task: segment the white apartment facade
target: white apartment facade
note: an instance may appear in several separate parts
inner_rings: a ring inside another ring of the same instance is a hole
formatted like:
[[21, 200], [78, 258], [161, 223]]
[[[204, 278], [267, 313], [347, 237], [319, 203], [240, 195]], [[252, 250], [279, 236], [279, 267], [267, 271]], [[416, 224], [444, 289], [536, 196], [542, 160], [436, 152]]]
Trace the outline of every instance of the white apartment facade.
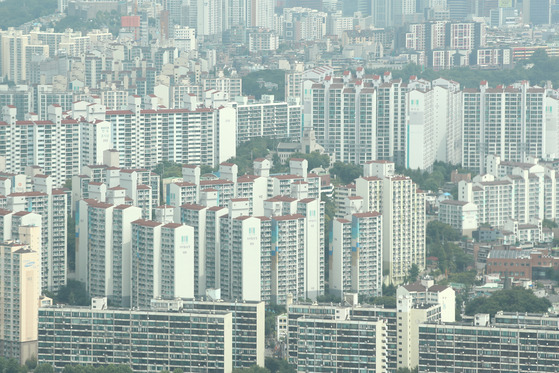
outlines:
[[473, 231], [477, 229], [479, 225], [478, 220], [478, 216], [477, 205], [471, 202], [451, 200], [445, 200], [440, 203], [438, 215], [438, 220], [451, 226], [462, 234], [470, 236]]
[[31, 249], [29, 245], [11, 242], [2, 242], [0, 246], [0, 276], [4, 285], [0, 290], [0, 315], [3, 321], [0, 325], [0, 349], [4, 357], [16, 359], [21, 364], [32, 357], [36, 357], [38, 335], [37, 331], [38, 317], [38, 310], [40, 290], [38, 285], [40, 278], [40, 253]]
[[364, 164], [364, 176], [356, 180], [356, 195], [363, 198], [363, 212], [376, 211], [382, 213], [382, 225], [383, 265], [384, 271], [389, 273], [388, 280], [393, 283], [398, 284], [402, 282], [413, 264], [415, 264], [421, 269], [425, 267], [425, 193], [417, 188], [410, 178], [394, 174], [394, 163], [386, 161], [370, 161]]
[[354, 213], [346, 219], [337, 219], [333, 221], [332, 240], [330, 244], [330, 292], [343, 299], [344, 293], [356, 293], [368, 296], [380, 296], [382, 292], [383, 269], [382, 256], [382, 216], [377, 212]]

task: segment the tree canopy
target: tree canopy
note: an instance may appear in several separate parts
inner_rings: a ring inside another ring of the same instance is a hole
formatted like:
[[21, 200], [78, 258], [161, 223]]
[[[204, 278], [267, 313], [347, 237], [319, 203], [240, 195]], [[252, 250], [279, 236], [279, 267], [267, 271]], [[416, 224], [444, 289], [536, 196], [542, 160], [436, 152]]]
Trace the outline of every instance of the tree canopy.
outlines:
[[161, 176], [161, 178], [178, 177], [182, 177], [182, 166], [181, 164], [164, 160], [155, 167], [152, 171], [157, 174]]
[[57, 294], [53, 295], [53, 299], [55, 303], [59, 303], [71, 305], [85, 306], [90, 305], [90, 298], [84, 283], [79, 281], [73, 280], [68, 280], [67, 285], [60, 288]]
[[50, 24], [49, 26], [54, 28], [55, 32], [63, 32], [67, 29], [70, 28], [76, 31], [88, 32], [94, 29], [99, 29], [106, 28], [115, 36], [117, 36], [119, 32], [121, 23], [121, 16], [117, 11], [113, 10], [111, 11], [101, 11], [97, 12], [96, 17], [92, 19], [84, 19], [77, 16], [72, 16], [68, 15], [60, 20], [55, 24]]
[[338, 161], [334, 163], [334, 164], [330, 170], [330, 174], [335, 177], [338, 182], [342, 184], [349, 184], [355, 181], [358, 177], [362, 175], [362, 167], [358, 165], [352, 164], [348, 164]]
[[468, 267], [474, 264], [473, 257], [465, 252], [460, 246], [454, 242], [461, 239], [460, 233], [450, 226], [439, 221], [432, 221], [427, 224], [426, 233], [426, 243], [429, 256], [437, 257], [439, 269], [443, 272], [449, 272], [453, 273], [467, 271]]
[[470, 172], [475, 175], [475, 173], [456, 165], [443, 162], [437, 161], [433, 164], [433, 168], [431, 172], [425, 171], [409, 169], [397, 166], [396, 171], [398, 174], [402, 174], [411, 178], [418, 186], [421, 190], [437, 191], [444, 186], [445, 183], [450, 181], [452, 171], [457, 170], [462, 173]]
[[287, 360], [273, 358], [269, 357], [266, 357], [265, 361], [265, 365], [268, 370], [272, 373], [295, 373], [296, 371], [294, 367], [288, 364]]
[[540, 298], [534, 295], [532, 291], [520, 288], [513, 288], [515, 289], [497, 291], [489, 297], [479, 297], [472, 300], [466, 305], [465, 313], [468, 315], [474, 315], [478, 313], [487, 313], [493, 316], [499, 311], [512, 312], [521, 312], [540, 313], [547, 312], [551, 305], [550, 301], [545, 298]]
[[[278, 144], [282, 140], [263, 137], [256, 137], [237, 146], [236, 157], [229, 158], [228, 162], [236, 164], [238, 167], [238, 171], [239, 175], [242, 175], [253, 172], [253, 161], [257, 158], [265, 158], [273, 150], [275, 150]], [[279, 162], [274, 161], [272, 172], [277, 172], [276, 167]]]
[[6, 29], [9, 27], [16, 27], [28, 22], [55, 12], [57, 7], [57, 0], [6, 0], [0, 3], [0, 29]]
[[[262, 70], [253, 72], [243, 77], [242, 79], [243, 95], [253, 95], [257, 100], [261, 98], [262, 94], [269, 94], [275, 96], [275, 101], [284, 101], [285, 97], [285, 70]], [[277, 84], [277, 89], [268, 90], [264, 85], [265, 82]]]
[[325, 168], [323, 169], [328, 169], [330, 165], [330, 158], [328, 154], [321, 154], [317, 151], [306, 154], [297, 152], [292, 155], [291, 158], [300, 158], [308, 160], [308, 169], [309, 171], [315, 168], [320, 167]]

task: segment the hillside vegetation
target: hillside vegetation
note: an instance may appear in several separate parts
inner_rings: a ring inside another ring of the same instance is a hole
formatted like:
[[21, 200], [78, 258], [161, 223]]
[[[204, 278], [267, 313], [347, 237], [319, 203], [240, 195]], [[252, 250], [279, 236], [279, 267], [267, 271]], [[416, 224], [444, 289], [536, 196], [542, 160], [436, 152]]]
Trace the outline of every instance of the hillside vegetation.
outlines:
[[0, 2], [0, 28], [5, 29], [18, 26], [38, 18], [44, 16], [54, 13], [57, 8], [57, 0], [5, 0], [4, 2]]

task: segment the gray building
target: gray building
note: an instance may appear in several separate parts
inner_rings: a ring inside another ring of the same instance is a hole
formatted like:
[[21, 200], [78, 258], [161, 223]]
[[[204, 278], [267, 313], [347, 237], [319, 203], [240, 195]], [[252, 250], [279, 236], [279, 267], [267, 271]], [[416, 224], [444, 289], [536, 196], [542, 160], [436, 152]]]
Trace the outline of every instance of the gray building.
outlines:
[[171, 371], [179, 368], [186, 371], [231, 372], [235, 367], [242, 368], [257, 364], [264, 366], [264, 303], [252, 303], [234, 304], [223, 302], [200, 302], [184, 300], [154, 300], [150, 310], [130, 309], [108, 309], [105, 298], [93, 298], [91, 307], [48, 307], [39, 309], [39, 345], [38, 360], [42, 363], [49, 363], [58, 371], [69, 365], [95, 365], [122, 364], [130, 366], [135, 372], [155, 372], [165, 369]]
[[555, 372], [559, 371], [559, 319], [556, 315], [538, 314], [508, 313], [498, 312], [491, 322], [489, 314], [477, 314], [471, 322], [436, 324], [424, 323], [419, 326], [419, 372], [485, 372], [489, 373], [542, 371]]

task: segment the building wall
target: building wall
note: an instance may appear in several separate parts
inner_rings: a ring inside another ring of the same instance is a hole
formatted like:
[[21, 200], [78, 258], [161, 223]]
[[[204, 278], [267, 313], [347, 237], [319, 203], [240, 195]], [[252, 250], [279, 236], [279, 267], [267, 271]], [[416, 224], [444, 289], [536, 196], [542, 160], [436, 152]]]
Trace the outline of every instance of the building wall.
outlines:
[[[170, 369], [206, 369], [210, 371], [232, 372], [233, 344], [233, 318], [230, 312], [223, 311], [207, 312], [195, 311], [171, 312], [120, 310], [96, 310], [85, 308], [42, 308], [39, 312], [39, 350], [38, 359], [40, 363], [48, 363], [58, 370], [69, 364], [92, 365], [124, 364], [129, 366], [136, 372], [156, 372], [158, 367], [166, 366]], [[130, 333], [130, 331], [147, 329], [148, 323], [150, 333]], [[62, 333], [69, 337], [61, 339], [54, 336]], [[81, 347], [84, 343], [90, 346], [86, 349]], [[91, 345], [91, 340], [100, 341]], [[81, 333], [74, 333], [78, 327]], [[206, 348], [201, 348], [199, 344], [204, 344]]]

